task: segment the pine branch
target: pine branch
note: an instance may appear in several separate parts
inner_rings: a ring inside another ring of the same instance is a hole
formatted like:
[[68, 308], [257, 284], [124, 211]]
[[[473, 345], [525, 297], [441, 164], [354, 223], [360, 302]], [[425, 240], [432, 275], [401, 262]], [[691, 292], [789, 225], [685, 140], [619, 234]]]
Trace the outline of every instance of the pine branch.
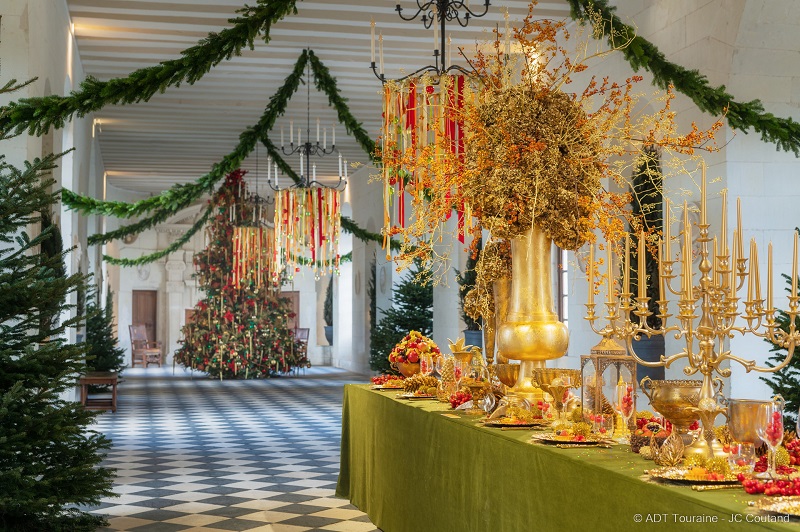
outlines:
[[104, 82], [90, 76], [80, 85], [80, 89], [64, 97], [54, 95], [36, 98], [25, 98], [9, 104], [0, 114], [0, 135], [6, 135], [12, 132], [20, 133], [27, 130], [29, 134], [40, 136], [47, 133], [51, 128], [60, 128], [74, 115], [82, 117], [107, 105], [129, 104], [148, 100], [157, 93], [184, 82], [193, 84], [220, 62], [239, 55], [244, 47], [253, 49], [255, 37], [261, 32], [265, 42], [269, 42], [271, 25], [286, 16], [296, 12], [296, 0], [258, 0], [257, 5], [246, 7], [236, 12], [241, 15], [228, 20], [233, 26], [216, 33], [212, 32], [196, 45], [183, 51], [180, 58], [162, 62], [158, 65], [137, 70], [126, 77], [114, 79]]
[[737, 102], [724, 86], [711, 87], [706, 77], [697, 70], [690, 70], [668, 61], [663, 53], [652, 43], [637, 35], [633, 28], [625, 24], [614, 13], [617, 7], [609, 6], [608, 0], [568, 0], [571, 8], [571, 17], [582, 24], [592, 23], [591, 13], [599, 13], [602, 18], [602, 32], [612, 47], [619, 48], [635, 72], [642, 68], [653, 74], [654, 84], [663, 89], [671, 86], [691, 99], [700, 110], [714, 116], [725, 115], [731, 128], [746, 132], [751, 128], [760, 134], [763, 141], [776, 144], [779, 150], [790, 151], [800, 157], [800, 124], [789, 118], [780, 118], [764, 111], [763, 105], [758, 99], [747, 102]]

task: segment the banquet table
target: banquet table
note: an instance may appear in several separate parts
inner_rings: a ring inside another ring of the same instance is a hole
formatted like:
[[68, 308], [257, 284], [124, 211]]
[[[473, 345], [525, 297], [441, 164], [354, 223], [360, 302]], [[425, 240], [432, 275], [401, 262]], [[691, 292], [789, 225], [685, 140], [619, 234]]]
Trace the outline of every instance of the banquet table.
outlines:
[[368, 385], [346, 385], [344, 390], [340, 471], [336, 493], [366, 513], [375, 525], [385, 532], [448, 532], [581, 531], [672, 530], [725, 531], [800, 530], [797, 522], [782, 522], [783, 516], [756, 513], [746, 504], [759, 498], [740, 489], [697, 492], [686, 486], [648, 481], [643, 472], [654, 464], [631, 452], [627, 445], [562, 449], [529, 442], [533, 431], [480, 427], [475, 418], [454, 414], [447, 404], [429, 400], [406, 400], [397, 398], [397, 392], [372, 390]]

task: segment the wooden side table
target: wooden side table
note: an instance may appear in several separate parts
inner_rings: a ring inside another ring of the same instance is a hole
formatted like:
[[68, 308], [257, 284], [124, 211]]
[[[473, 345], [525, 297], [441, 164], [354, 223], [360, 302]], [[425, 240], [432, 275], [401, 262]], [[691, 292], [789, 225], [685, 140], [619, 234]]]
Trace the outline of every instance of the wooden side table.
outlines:
[[[118, 374], [114, 372], [89, 372], [85, 375], [79, 378], [79, 382], [81, 389], [81, 395], [80, 399], [81, 403], [86, 409], [93, 410], [110, 410], [116, 413], [117, 401], [117, 394]], [[89, 385], [107, 385], [111, 386], [111, 398], [104, 397], [100, 398], [89, 396]]]

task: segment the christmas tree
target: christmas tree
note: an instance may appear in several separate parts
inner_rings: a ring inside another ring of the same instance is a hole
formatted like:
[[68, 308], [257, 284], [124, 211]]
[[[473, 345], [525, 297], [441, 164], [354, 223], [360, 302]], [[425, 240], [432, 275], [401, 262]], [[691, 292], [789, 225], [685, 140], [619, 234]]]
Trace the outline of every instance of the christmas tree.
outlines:
[[280, 280], [273, 266], [273, 233], [263, 225], [262, 206], [245, 200], [249, 195], [243, 179], [245, 171], [237, 170], [227, 176], [223, 185], [211, 200], [216, 211], [207, 228], [208, 247], [194, 257], [197, 280], [207, 296], [195, 306], [192, 321], [183, 327], [183, 345], [175, 354], [176, 362], [220, 378], [257, 378], [268, 377], [295, 367], [308, 365], [308, 360], [299, 354], [288, 321], [293, 316], [289, 300], [279, 297]]
[[118, 346], [118, 340], [114, 333], [114, 321], [112, 301], [112, 293], [109, 288], [107, 292], [105, 307], [101, 306], [99, 290], [95, 290], [90, 293], [90, 301], [87, 307], [87, 314], [86, 329], [88, 350], [86, 358], [87, 368], [92, 371], [113, 372], [120, 373], [125, 366], [124, 361], [125, 350]]
[[111, 442], [102, 435], [87, 429], [97, 414], [85, 410], [80, 404], [64, 399], [65, 393], [74, 389], [77, 377], [84, 369], [85, 344], [68, 344], [63, 335], [67, 327], [77, 327], [79, 321], [76, 317], [59, 322], [58, 316], [70, 308], [64, 300], [87, 280], [81, 275], [66, 276], [63, 272], [64, 252], [48, 255], [39, 247], [55, 236], [53, 226], [32, 239], [25, 231], [26, 227], [41, 220], [41, 213], [48, 212], [59, 194], [48, 192], [54, 181], [45, 177], [54, 166], [58, 156], [50, 156], [28, 163], [21, 169], [11, 165], [0, 154], [0, 529], [17, 531], [66, 530], [93, 530], [106, 523], [103, 518], [80, 510], [76, 505], [97, 505], [102, 497], [111, 495], [112, 471], [98, 466]]
[[393, 347], [407, 334], [413, 329], [429, 337], [433, 329], [433, 285], [429, 282], [424, 283], [415, 281], [422, 278], [422, 270], [421, 263], [416, 261], [413, 267], [395, 288], [392, 300], [392, 307], [383, 311], [384, 315], [371, 334], [370, 343], [370, 366], [373, 370], [386, 373], [393, 372], [388, 359], [389, 354]]
[[[788, 365], [782, 369], [771, 374], [767, 377], [760, 377], [772, 390], [773, 394], [780, 394], [786, 401], [785, 412], [793, 417], [797, 415], [800, 404], [800, 357], [796, 346], [794, 356]], [[775, 367], [784, 361], [788, 355], [787, 349], [773, 344], [771, 350], [776, 354], [769, 358], [766, 364], [769, 367]], [[777, 308], [775, 319], [779, 329], [788, 334], [790, 326], [790, 315], [786, 312]], [[790, 294], [791, 276], [782, 274], [786, 281], [786, 292]], [[795, 329], [800, 328], [800, 318], [795, 323]]]

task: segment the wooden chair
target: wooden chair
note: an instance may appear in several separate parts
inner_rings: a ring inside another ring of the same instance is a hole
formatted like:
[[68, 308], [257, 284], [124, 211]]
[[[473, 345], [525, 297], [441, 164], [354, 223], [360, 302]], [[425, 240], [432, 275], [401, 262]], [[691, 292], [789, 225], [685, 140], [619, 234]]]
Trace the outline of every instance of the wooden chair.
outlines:
[[146, 368], [151, 364], [157, 364], [162, 367], [163, 347], [161, 342], [152, 342], [147, 339], [146, 325], [130, 325], [129, 329], [131, 340], [131, 346], [132, 354], [131, 367], [135, 367], [137, 362]]

